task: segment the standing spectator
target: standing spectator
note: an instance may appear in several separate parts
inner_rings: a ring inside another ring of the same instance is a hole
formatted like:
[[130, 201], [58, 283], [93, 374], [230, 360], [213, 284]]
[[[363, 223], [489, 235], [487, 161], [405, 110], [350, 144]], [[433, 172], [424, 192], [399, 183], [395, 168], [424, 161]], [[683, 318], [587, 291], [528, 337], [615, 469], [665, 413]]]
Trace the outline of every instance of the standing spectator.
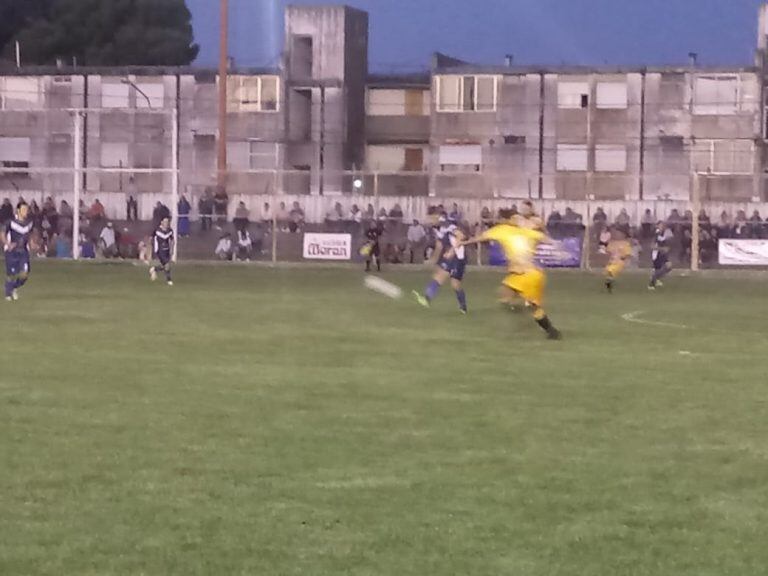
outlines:
[[233, 253], [233, 249], [231, 237], [231, 233], [224, 233], [220, 238], [215, 249], [215, 255], [219, 260], [223, 260], [228, 261], [232, 260]]
[[190, 235], [190, 224], [189, 215], [191, 211], [191, 205], [184, 194], [182, 195], [178, 202], [177, 208], [178, 210], [178, 231], [179, 237], [186, 237]]
[[113, 258], [118, 256], [118, 247], [116, 235], [112, 222], [108, 222], [104, 228], [101, 231], [99, 238], [99, 246], [102, 252], [102, 255], [106, 258]]
[[622, 208], [617, 216], [615, 220], [615, 224], [623, 230], [627, 230], [630, 225], [630, 218], [627, 212], [626, 208]]
[[61, 233], [67, 235], [70, 239], [72, 236], [74, 215], [72, 207], [64, 200], [61, 201], [59, 213], [59, 225]]
[[751, 237], [759, 239], [763, 237], [763, 221], [760, 215], [758, 210], [755, 210], [749, 220], [750, 227], [751, 231]]
[[298, 201], [294, 201], [290, 214], [289, 230], [294, 233], [300, 232], [303, 227], [305, 223], [305, 214]]
[[644, 213], [641, 218], [641, 224], [642, 234], [643, 238], [651, 238], [653, 235], [655, 221], [655, 217], [650, 209], [646, 209]]
[[601, 228], [605, 226], [608, 220], [607, 216], [602, 207], [597, 207], [592, 219], [593, 226], [596, 228]]
[[265, 202], [262, 207], [261, 216], [261, 220], [264, 225], [268, 227], [266, 228], [271, 230], [273, 222], [273, 215], [270, 204], [267, 202]]
[[402, 222], [403, 218], [404, 218], [404, 214], [402, 209], [397, 202], [390, 211], [388, 217], [396, 222]]
[[235, 211], [233, 222], [236, 231], [246, 230], [248, 228], [249, 222], [250, 213], [243, 201], [240, 201]]
[[449, 220], [455, 223], [461, 223], [463, 216], [461, 212], [457, 203], [453, 203], [452, 208], [448, 215]]
[[59, 228], [59, 221], [58, 223], [59, 216], [53, 198], [49, 196], [45, 201], [42, 208], [43, 218], [47, 220], [50, 226], [50, 231], [51, 235], [57, 235]]
[[5, 198], [0, 209], [0, 226], [5, 226], [5, 224], [13, 218], [13, 207], [9, 199], [10, 198]]
[[343, 208], [340, 202], [336, 202], [334, 206], [326, 215], [325, 219], [325, 223], [329, 230], [335, 232], [341, 230], [341, 224], [344, 219]]
[[373, 205], [369, 203], [367, 207], [363, 216], [363, 220], [369, 222], [375, 220], [375, 210]]
[[409, 254], [409, 261], [412, 265], [414, 262], [415, 253], [418, 252], [424, 253], [424, 244], [426, 237], [426, 233], [423, 226], [419, 222], [418, 220], [414, 219], [412, 224], [409, 227], [407, 233], [407, 247]]
[[718, 238], [731, 238], [732, 225], [730, 217], [726, 211], [723, 211], [716, 225], [718, 232]]
[[130, 176], [127, 185], [127, 193], [128, 197], [126, 203], [127, 221], [138, 221], [138, 207], [136, 199], [138, 195], [138, 189], [136, 185], [134, 176]]
[[287, 230], [289, 227], [290, 218], [290, 214], [287, 209], [285, 202], [281, 201], [278, 208], [277, 217], [277, 224], [279, 229], [283, 231]]
[[554, 209], [550, 214], [547, 220], [547, 228], [550, 230], [554, 230], [558, 229], [562, 221], [562, 217], [558, 210]]
[[355, 225], [359, 225], [362, 221], [363, 216], [362, 212], [357, 205], [358, 204], [353, 204], [350, 210], [349, 217], [349, 221]]
[[492, 226], [493, 222], [493, 216], [491, 211], [488, 206], [483, 206], [481, 210], [480, 217], [481, 223], [483, 228], [488, 228]]
[[250, 234], [246, 228], [237, 230], [237, 252], [236, 259], [244, 261], [250, 261], [252, 252], [253, 244]]
[[170, 210], [162, 202], [158, 201], [153, 211], [153, 227], [158, 228], [163, 219], [171, 217]]
[[743, 238], [749, 236], [749, 231], [748, 220], [744, 210], [738, 210], [736, 218], [734, 224], [734, 236], [737, 238]]
[[701, 208], [699, 213], [698, 216], [698, 222], [700, 226], [710, 226], [710, 219], [704, 208]]
[[212, 219], [214, 207], [213, 195], [210, 187], [206, 187], [205, 191], [198, 201], [198, 211], [201, 223], [201, 228], [203, 232], [211, 229], [212, 225]]
[[218, 186], [213, 198], [214, 210], [216, 217], [216, 221], [220, 224], [227, 221], [228, 202], [229, 202], [228, 194], [223, 186]]

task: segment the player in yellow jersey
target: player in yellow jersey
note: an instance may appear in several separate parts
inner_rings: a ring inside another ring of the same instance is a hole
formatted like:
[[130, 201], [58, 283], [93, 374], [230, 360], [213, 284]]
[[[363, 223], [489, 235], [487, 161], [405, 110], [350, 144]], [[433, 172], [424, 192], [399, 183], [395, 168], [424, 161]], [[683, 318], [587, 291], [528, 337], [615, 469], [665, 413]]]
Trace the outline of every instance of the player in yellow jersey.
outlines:
[[617, 227], [613, 227], [610, 231], [610, 238], [606, 249], [609, 256], [609, 262], [604, 271], [605, 279], [605, 285], [608, 292], [612, 293], [614, 281], [621, 273], [630, 259], [632, 254], [632, 248], [625, 232]]
[[506, 257], [508, 264], [508, 274], [502, 282], [502, 288], [508, 298], [521, 297], [531, 306], [534, 318], [541, 328], [545, 330], [550, 339], [561, 339], [561, 334], [551, 323], [543, 307], [543, 294], [546, 283], [546, 277], [544, 272], [534, 261], [537, 246], [541, 243], [549, 240], [545, 234], [537, 230], [506, 224], [500, 224], [486, 231], [479, 236], [469, 240], [464, 244], [472, 244], [490, 242], [497, 242], [501, 247]]
[[519, 227], [542, 231], [544, 230], [544, 224], [542, 219], [536, 213], [533, 204], [529, 199], [522, 202], [520, 212], [511, 219], [510, 218], [510, 223]]

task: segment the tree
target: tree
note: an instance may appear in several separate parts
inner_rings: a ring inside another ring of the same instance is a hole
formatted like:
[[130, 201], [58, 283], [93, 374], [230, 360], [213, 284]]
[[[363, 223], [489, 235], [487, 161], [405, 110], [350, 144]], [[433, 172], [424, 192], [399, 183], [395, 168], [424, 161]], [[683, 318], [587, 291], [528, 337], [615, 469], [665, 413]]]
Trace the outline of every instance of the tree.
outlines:
[[34, 22], [15, 37], [21, 42], [23, 62], [30, 64], [53, 64], [58, 57], [70, 63], [76, 57], [78, 64], [90, 66], [165, 65], [187, 65], [196, 58], [199, 48], [193, 41], [191, 14], [183, 0], [54, 0], [47, 16]]
[[15, 35], [22, 29], [26, 28], [32, 23], [46, 17], [49, 13], [54, 0], [0, 0], [0, 52], [6, 51], [9, 53], [13, 51], [13, 48], [10, 44]]

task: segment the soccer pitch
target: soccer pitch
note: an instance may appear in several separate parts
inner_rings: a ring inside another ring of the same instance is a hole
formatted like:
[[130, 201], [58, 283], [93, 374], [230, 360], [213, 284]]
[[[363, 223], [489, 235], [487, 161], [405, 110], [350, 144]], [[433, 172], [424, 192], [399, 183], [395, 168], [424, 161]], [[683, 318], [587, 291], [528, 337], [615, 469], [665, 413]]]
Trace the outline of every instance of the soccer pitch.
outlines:
[[[528, 315], [505, 312], [494, 303], [500, 273], [468, 271], [469, 316], [459, 316], [451, 289], [445, 287], [432, 309], [424, 310], [408, 299], [390, 300], [363, 288], [363, 273], [350, 269], [179, 265], [172, 287], [149, 282], [145, 267], [38, 262], [20, 301], [0, 308], [0, 575], [498, 575], [533, 576], [572, 575], [765, 575], [768, 565], [768, 295], [765, 277], [748, 275], [730, 280], [724, 275], [673, 277], [656, 293], [647, 292], [645, 274], [620, 277], [612, 297], [604, 293], [599, 275], [557, 273], [550, 276], [547, 309], [565, 340], [549, 342]], [[388, 269], [383, 275], [407, 291], [425, 286], [430, 272]]]

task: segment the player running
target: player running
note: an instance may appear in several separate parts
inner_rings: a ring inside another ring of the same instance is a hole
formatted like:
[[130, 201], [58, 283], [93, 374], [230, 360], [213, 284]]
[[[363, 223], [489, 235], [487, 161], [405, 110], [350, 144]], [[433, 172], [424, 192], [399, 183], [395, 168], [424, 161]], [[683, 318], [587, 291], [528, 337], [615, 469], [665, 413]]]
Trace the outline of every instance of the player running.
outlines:
[[159, 261], [159, 265], [155, 266], [150, 265], [150, 277], [153, 282], [157, 279], [157, 273], [161, 271], [165, 274], [166, 281], [169, 286], [173, 285], [171, 273], [171, 262], [175, 237], [170, 225], [170, 219], [166, 217], [162, 219], [159, 226], [154, 232], [152, 238], [152, 250], [154, 258]]
[[430, 283], [423, 294], [413, 291], [414, 296], [419, 304], [425, 307], [429, 307], [432, 301], [436, 296], [441, 286], [449, 279], [456, 295], [461, 313], [466, 315], [467, 311], [466, 295], [462, 283], [466, 267], [466, 251], [462, 243], [467, 239], [461, 229], [444, 220], [440, 223], [445, 225], [438, 229], [438, 237], [440, 254], [438, 259], [437, 268]]
[[657, 226], [654, 241], [654, 247], [652, 253], [652, 260], [654, 270], [649, 283], [648, 290], [654, 290], [658, 287], [663, 286], [661, 279], [671, 272], [672, 267], [669, 258], [670, 244], [673, 237], [672, 231], [668, 229], [664, 222], [660, 221]]
[[17, 206], [16, 213], [13, 219], [7, 224], [4, 241], [4, 246], [6, 269], [5, 296], [6, 301], [15, 301], [19, 299], [18, 291], [28, 280], [30, 269], [29, 238], [33, 228], [33, 223], [29, 216], [29, 206], [21, 200]]
[[509, 272], [502, 283], [502, 288], [508, 299], [518, 296], [522, 297], [531, 307], [534, 319], [547, 334], [548, 339], [557, 340], [561, 339], [561, 334], [552, 324], [543, 307], [543, 294], [546, 283], [545, 271], [536, 264], [534, 258], [537, 246], [542, 243], [552, 241], [540, 231], [507, 224], [500, 224], [488, 230], [479, 236], [464, 242], [465, 245], [490, 242], [497, 242], [501, 247], [507, 259]]
[[604, 271], [605, 279], [605, 286], [609, 294], [612, 293], [614, 283], [616, 279], [623, 271], [632, 254], [632, 249], [625, 232], [617, 227], [612, 227], [610, 230], [610, 238], [607, 245], [606, 250], [609, 256], [609, 261]]
[[373, 221], [365, 233], [365, 236], [367, 241], [360, 252], [365, 258], [365, 272], [371, 272], [371, 264], [374, 260], [378, 272], [381, 272], [381, 256], [380, 239], [382, 235], [382, 231], [377, 223]]

